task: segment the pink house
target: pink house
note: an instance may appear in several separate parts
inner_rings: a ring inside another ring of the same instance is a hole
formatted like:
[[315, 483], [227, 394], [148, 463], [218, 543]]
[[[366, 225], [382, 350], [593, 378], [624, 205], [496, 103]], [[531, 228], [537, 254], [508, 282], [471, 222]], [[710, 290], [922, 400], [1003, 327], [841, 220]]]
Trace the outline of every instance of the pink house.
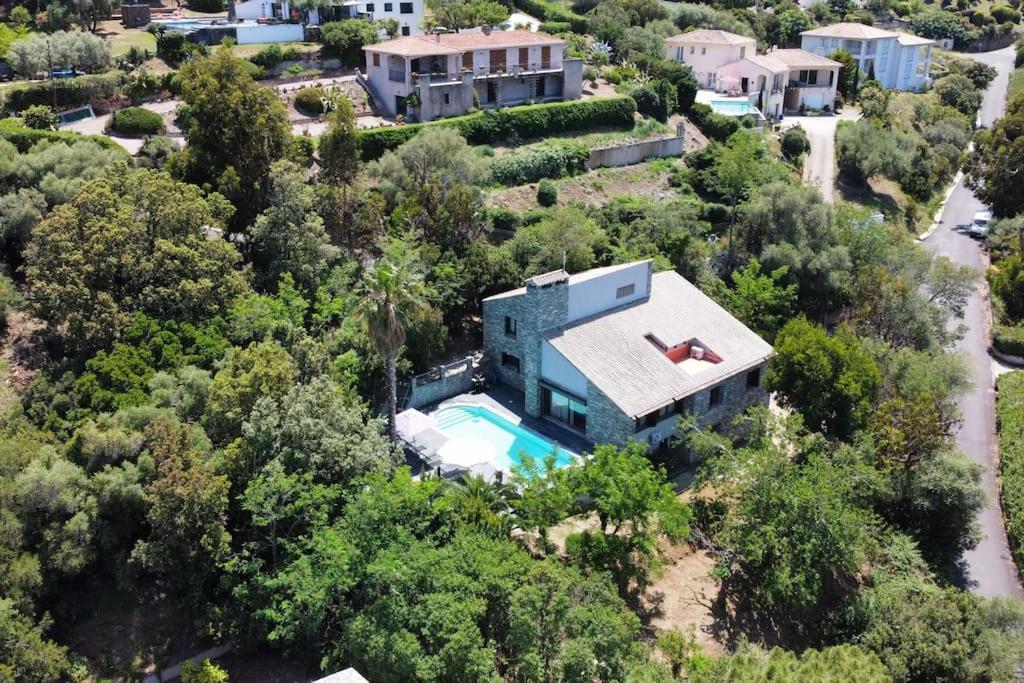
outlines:
[[774, 49], [763, 55], [756, 54], [756, 41], [752, 38], [718, 30], [697, 30], [666, 39], [666, 57], [691, 66], [701, 88], [723, 94], [748, 96], [752, 105], [757, 106], [767, 119], [777, 120], [784, 112], [794, 112], [808, 109], [830, 111], [834, 109], [840, 64], [825, 57], [800, 49]]

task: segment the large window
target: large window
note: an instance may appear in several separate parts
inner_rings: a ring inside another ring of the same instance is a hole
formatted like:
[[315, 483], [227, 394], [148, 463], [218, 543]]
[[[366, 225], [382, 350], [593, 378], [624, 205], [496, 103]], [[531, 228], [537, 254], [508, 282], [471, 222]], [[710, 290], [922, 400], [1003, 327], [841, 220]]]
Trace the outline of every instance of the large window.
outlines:
[[586, 431], [587, 408], [586, 402], [547, 386], [542, 388], [542, 410], [543, 414], [580, 431]]
[[513, 337], [517, 337], [517, 321], [509, 316], [504, 316], [504, 332], [506, 336]]
[[413, 7], [413, 3], [409, 2], [401, 2], [400, 5], [400, 14], [412, 14], [414, 11]]

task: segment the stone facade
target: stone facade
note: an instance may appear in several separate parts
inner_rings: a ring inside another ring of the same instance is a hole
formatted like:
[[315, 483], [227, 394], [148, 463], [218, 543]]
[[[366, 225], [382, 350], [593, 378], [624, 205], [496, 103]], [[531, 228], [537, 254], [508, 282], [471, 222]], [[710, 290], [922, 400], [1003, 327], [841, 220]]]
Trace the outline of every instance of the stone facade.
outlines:
[[[488, 300], [484, 301], [484, 353], [486, 358], [494, 364], [498, 381], [524, 391], [524, 408], [529, 416], [539, 417], [541, 412], [540, 397], [540, 375], [542, 331], [564, 323], [568, 312], [568, 281], [563, 281], [541, 287], [528, 284], [523, 294]], [[518, 371], [503, 362], [503, 353], [518, 358], [520, 367]], [[515, 331], [513, 335], [506, 332], [506, 317], [510, 319]]]

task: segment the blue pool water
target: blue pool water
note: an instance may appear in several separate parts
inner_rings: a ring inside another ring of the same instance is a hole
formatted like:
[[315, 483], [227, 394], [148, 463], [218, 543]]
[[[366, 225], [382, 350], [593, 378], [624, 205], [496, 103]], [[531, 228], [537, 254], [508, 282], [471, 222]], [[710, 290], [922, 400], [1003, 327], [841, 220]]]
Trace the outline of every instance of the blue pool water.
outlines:
[[713, 110], [717, 113], [734, 116], [752, 113], [753, 108], [749, 102], [741, 100], [713, 100], [711, 105]]
[[[440, 430], [452, 439], [466, 438], [481, 439], [491, 444], [500, 458], [507, 457], [511, 466], [517, 466], [522, 464], [521, 454], [526, 453], [540, 462], [556, 448], [550, 441], [518, 425], [512, 423], [483, 406], [452, 406], [443, 408], [433, 415], [434, 420]], [[556, 466], [562, 468], [573, 462], [574, 456], [562, 448], [557, 448], [556, 457]]]

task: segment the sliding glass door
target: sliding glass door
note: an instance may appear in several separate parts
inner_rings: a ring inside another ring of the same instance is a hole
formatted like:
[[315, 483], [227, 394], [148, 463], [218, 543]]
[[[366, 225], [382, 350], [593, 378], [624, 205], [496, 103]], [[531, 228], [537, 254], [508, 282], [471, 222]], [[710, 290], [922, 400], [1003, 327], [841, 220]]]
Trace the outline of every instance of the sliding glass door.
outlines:
[[542, 406], [543, 414], [582, 432], [586, 430], [587, 407], [585, 402], [574, 397], [549, 387], [542, 387]]

